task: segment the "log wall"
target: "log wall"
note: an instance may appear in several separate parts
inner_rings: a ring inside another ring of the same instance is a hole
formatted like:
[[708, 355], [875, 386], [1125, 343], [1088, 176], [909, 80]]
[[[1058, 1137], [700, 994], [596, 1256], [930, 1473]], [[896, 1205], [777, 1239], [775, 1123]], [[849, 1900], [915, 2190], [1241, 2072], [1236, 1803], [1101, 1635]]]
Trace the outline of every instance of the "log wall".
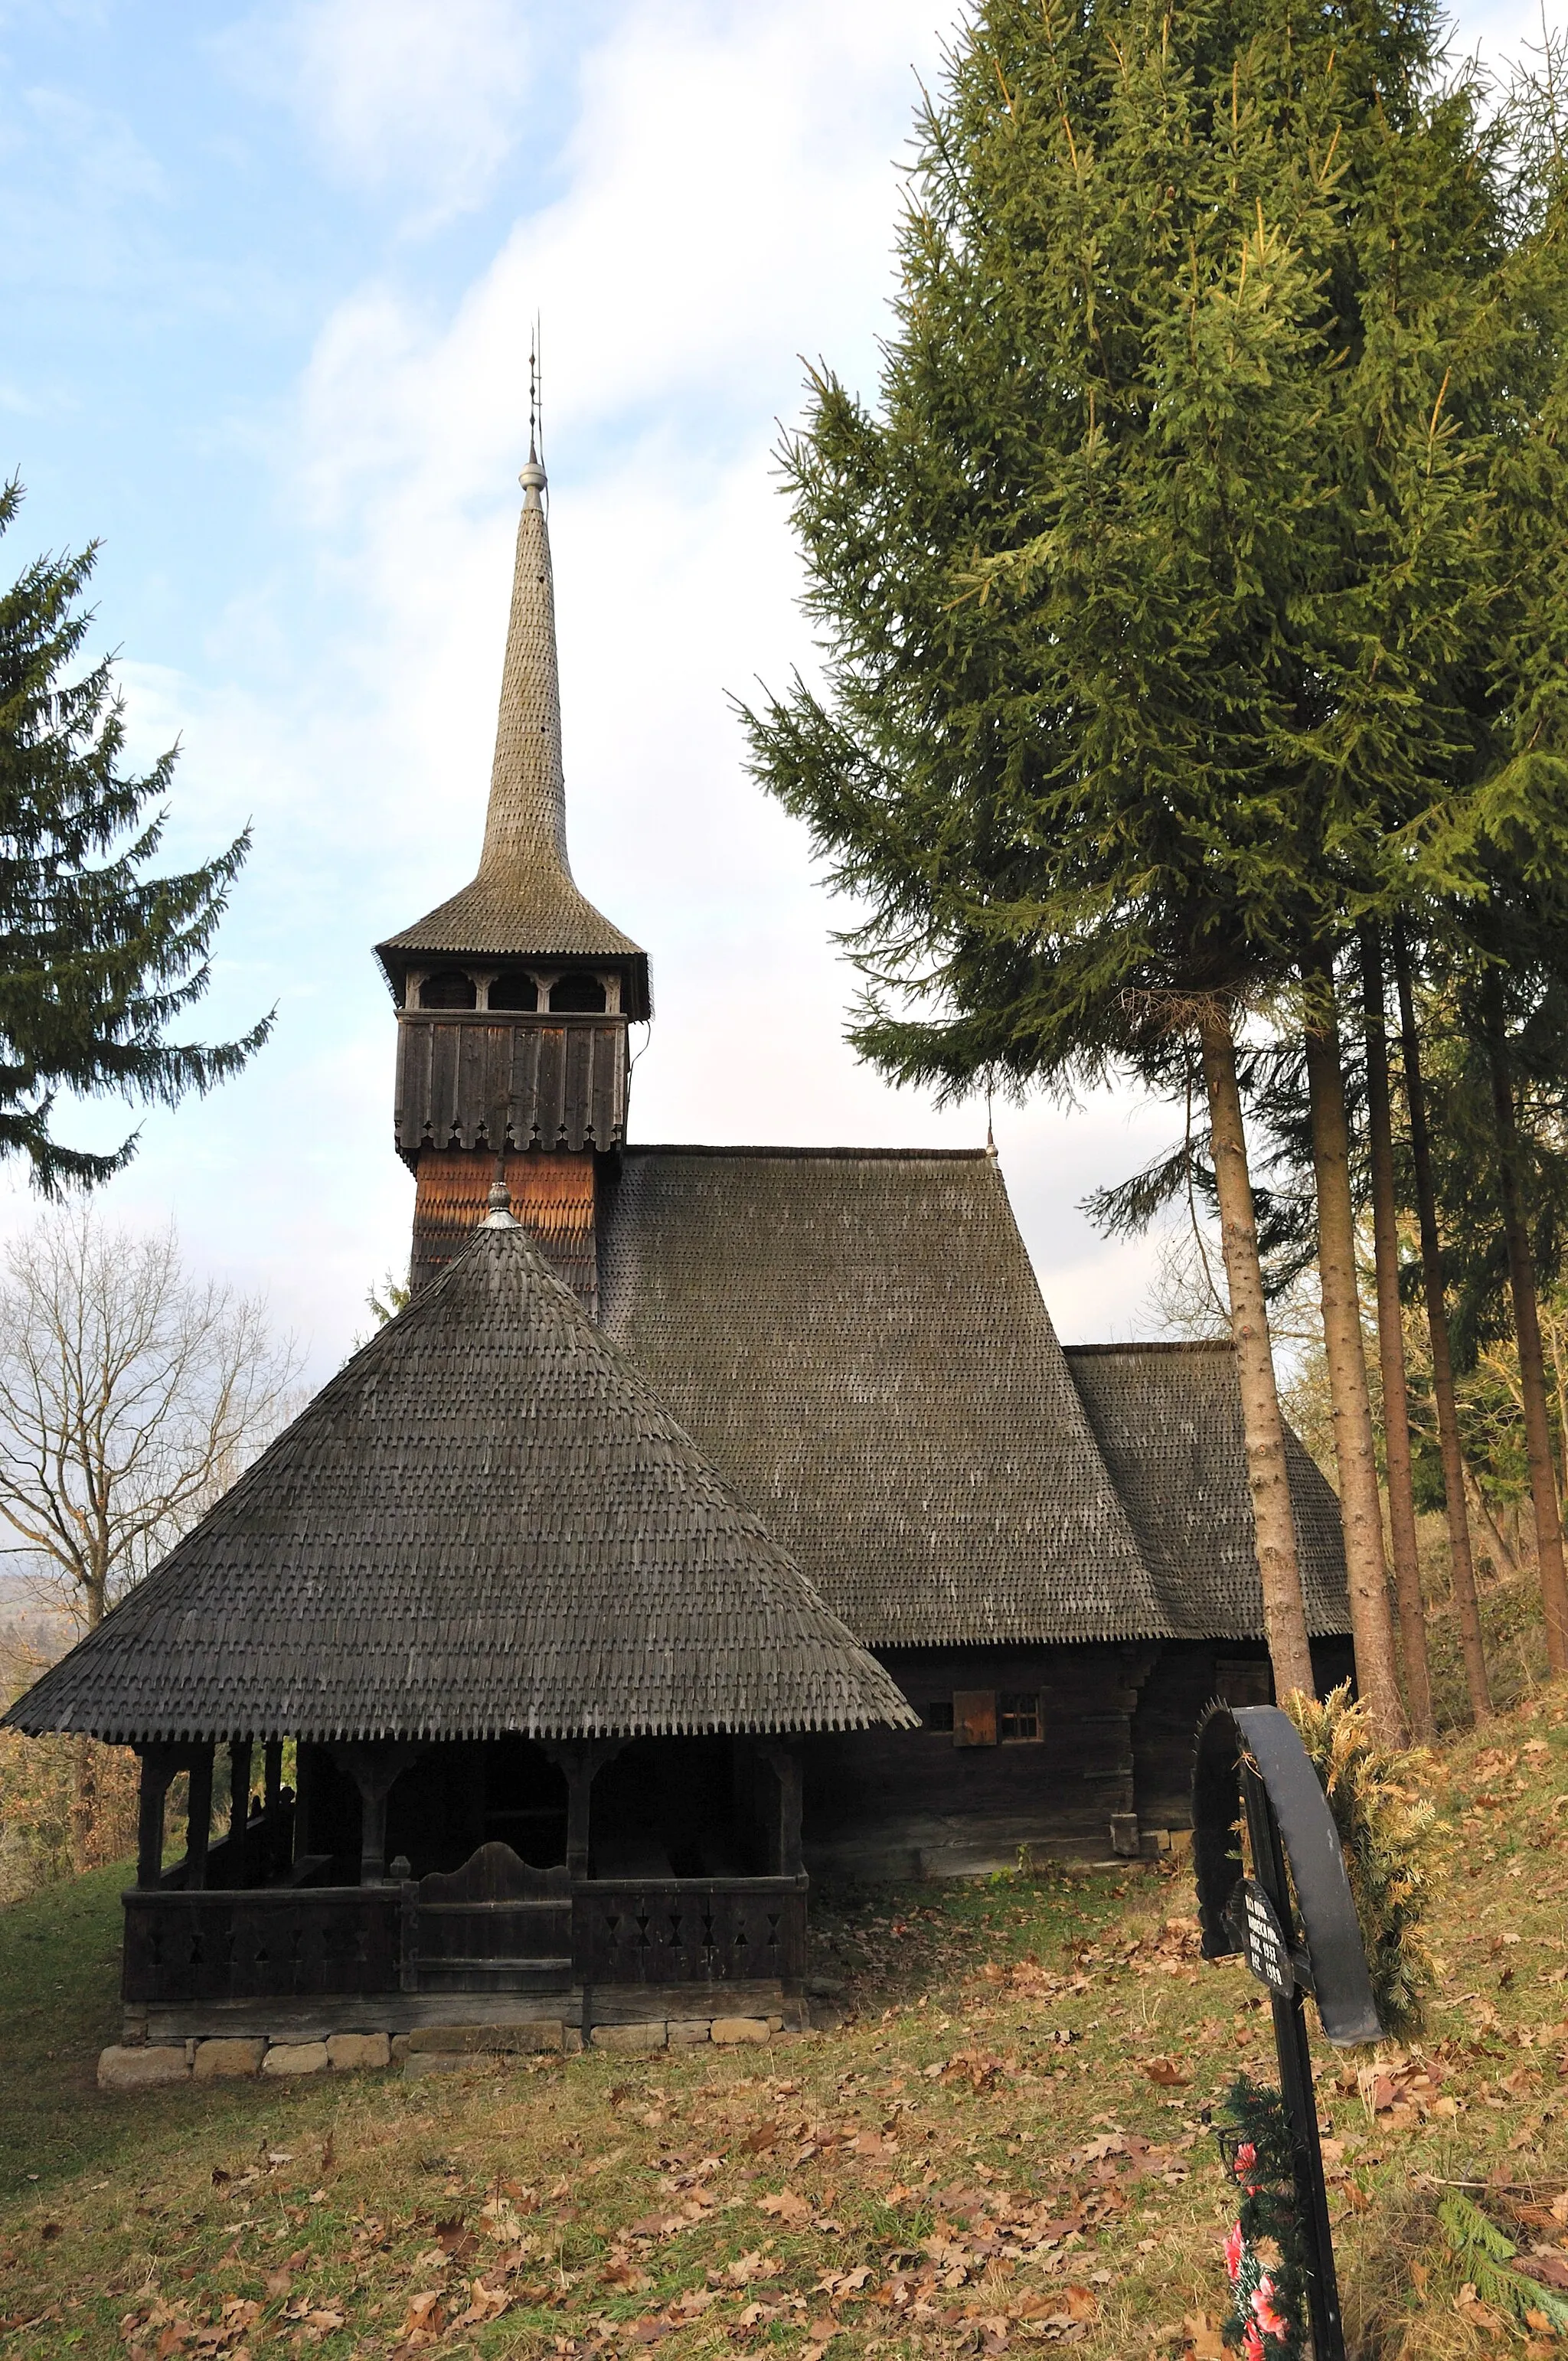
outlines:
[[1113, 1849], [1112, 1820], [1134, 1811], [1133, 1717], [1149, 1649], [1107, 1645], [876, 1652], [912, 1704], [922, 1712], [992, 1694], [1038, 1697], [1040, 1737], [1033, 1741], [956, 1744], [960, 1730], [822, 1734], [800, 1741], [805, 1777], [806, 1864], [812, 1872], [860, 1877], [977, 1874], [1015, 1866], [1021, 1846], [1046, 1857], [1105, 1858]]

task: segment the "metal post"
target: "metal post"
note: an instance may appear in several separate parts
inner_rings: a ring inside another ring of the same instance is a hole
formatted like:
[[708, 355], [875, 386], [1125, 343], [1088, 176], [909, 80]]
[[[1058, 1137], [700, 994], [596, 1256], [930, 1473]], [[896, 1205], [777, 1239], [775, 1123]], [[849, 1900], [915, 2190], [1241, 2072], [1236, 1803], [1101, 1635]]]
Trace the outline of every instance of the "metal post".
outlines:
[[[1282, 2096], [1292, 2128], [1297, 2201], [1306, 2257], [1307, 2290], [1315, 2361], [1346, 2361], [1321, 2147], [1303, 1993], [1299, 1982], [1290, 1995], [1271, 1994]], [[1291, 1926], [1291, 1904], [1277, 1823], [1262, 1779], [1245, 1755], [1241, 1764], [1241, 1779], [1255, 1876], [1286, 1929]]]

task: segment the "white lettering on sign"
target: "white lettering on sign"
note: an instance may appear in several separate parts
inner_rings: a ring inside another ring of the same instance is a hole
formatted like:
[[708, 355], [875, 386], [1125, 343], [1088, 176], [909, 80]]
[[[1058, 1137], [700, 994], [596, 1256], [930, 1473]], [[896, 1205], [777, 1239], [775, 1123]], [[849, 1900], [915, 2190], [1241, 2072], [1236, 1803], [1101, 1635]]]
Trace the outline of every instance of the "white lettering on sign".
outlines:
[[1256, 1882], [1248, 1878], [1242, 1886], [1241, 1928], [1245, 1960], [1251, 1974], [1277, 1993], [1287, 1996], [1294, 1990], [1295, 1977], [1288, 1940], [1270, 1899]]

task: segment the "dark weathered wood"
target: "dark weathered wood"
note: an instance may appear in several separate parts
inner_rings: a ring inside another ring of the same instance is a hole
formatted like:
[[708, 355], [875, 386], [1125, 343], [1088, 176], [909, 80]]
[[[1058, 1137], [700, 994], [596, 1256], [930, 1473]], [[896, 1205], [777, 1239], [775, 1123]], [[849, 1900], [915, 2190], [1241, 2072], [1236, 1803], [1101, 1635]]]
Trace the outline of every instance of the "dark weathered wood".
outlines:
[[519, 2034], [518, 2047], [531, 2048], [527, 2029], [554, 2023], [576, 2028], [582, 2020], [582, 1995], [565, 1983], [558, 1987], [521, 1993], [390, 1992], [363, 1995], [283, 1995], [159, 2004], [137, 2010], [138, 2027], [152, 2043], [195, 2038], [266, 2036], [275, 2039], [313, 2041], [344, 2032], [407, 2032], [429, 2026], [468, 2025], [496, 2029], [495, 2048], [504, 2048], [508, 2027]]
[[805, 1974], [806, 1880], [782, 1877], [723, 1881], [688, 1880], [590, 1881], [574, 1887], [572, 1953], [576, 1975], [584, 1984], [707, 1984], [775, 1979], [790, 1982]]
[[252, 1748], [249, 1739], [237, 1739], [229, 1743], [230, 1801], [225, 1883], [235, 1886], [245, 1886], [251, 1882], [248, 1856], [248, 1811]]
[[771, 1851], [778, 1874], [791, 1878], [803, 1875], [802, 1821], [803, 1776], [799, 1755], [791, 1746], [775, 1741], [756, 1741], [756, 1753], [771, 1771], [777, 1785], [777, 1808]]
[[127, 2004], [159, 2004], [294, 1994], [367, 1994], [394, 1990], [398, 1982], [398, 1891], [393, 1887], [302, 1889], [283, 1888], [200, 1893], [132, 1890], [125, 1897], [124, 1996]]
[[412, 1165], [423, 1146], [494, 1147], [499, 1110], [512, 1148], [613, 1148], [624, 1137], [629, 1070], [627, 1023], [623, 1016], [512, 1012], [400, 1012], [394, 1121], [398, 1151]]
[[170, 1784], [189, 1758], [187, 1750], [172, 1745], [146, 1744], [139, 1750], [140, 1764], [138, 1805], [137, 1883], [139, 1889], [156, 1888], [161, 1883], [166, 1799]]
[[190, 1772], [187, 1825], [185, 1888], [190, 1891], [202, 1891], [207, 1883], [207, 1866], [210, 1844], [214, 1750], [210, 1743], [196, 1748]]
[[506, 1843], [493, 1840], [481, 1846], [458, 1871], [429, 1873], [413, 1887], [411, 1909], [404, 1913], [404, 1989], [520, 1990], [563, 1980], [570, 1971], [572, 1927], [571, 1880], [565, 1865], [541, 1871], [527, 1863]]
[[591, 1839], [591, 1798], [593, 1784], [600, 1769], [616, 1757], [629, 1742], [624, 1737], [597, 1740], [542, 1741], [541, 1751], [560, 1769], [567, 1783], [566, 1869], [572, 1880], [585, 1879], [589, 1873]]
[[970, 1874], [1015, 1864], [1021, 1846], [1043, 1854], [1102, 1860], [1112, 1853], [1111, 1819], [1135, 1810], [1131, 1717], [1138, 1700], [1121, 1646], [1104, 1645], [877, 1651], [905, 1695], [922, 1714], [934, 1703], [953, 1704], [963, 1695], [1031, 1694], [1038, 1697], [1038, 1740], [962, 1746], [950, 1730], [842, 1732], [798, 1741], [804, 1773], [804, 1844], [811, 1871], [858, 1876]]
[[343, 1744], [332, 1750], [334, 1761], [357, 1786], [361, 1801], [360, 1882], [364, 1885], [378, 1884], [386, 1880], [387, 1801], [393, 1784], [425, 1750], [415, 1744], [398, 1741], [366, 1741]]

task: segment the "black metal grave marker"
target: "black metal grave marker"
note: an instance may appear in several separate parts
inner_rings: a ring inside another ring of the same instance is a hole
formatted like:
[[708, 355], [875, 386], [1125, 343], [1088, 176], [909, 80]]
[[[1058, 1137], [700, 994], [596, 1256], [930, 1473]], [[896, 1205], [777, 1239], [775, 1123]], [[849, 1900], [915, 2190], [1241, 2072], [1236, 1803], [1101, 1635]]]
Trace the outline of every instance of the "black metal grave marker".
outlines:
[[[1316, 2361], [1344, 2361], [1345, 2355], [1305, 2016], [1305, 1993], [1313, 1993], [1325, 2036], [1337, 2046], [1361, 2045], [1383, 2038], [1333, 1816], [1299, 1734], [1287, 1715], [1276, 1707], [1231, 1708], [1215, 1704], [1200, 1723], [1194, 1771], [1193, 1849], [1204, 1957], [1220, 1958], [1240, 1950], [1250, 1971], [1270, 1990], [1282, 2096], [1292, 2132], [1298, 2210], [1302, 2232], [1311, 2334]], [[1245, 1809], [1255, 1874], [1245, 1878], [1236, 1823]]]

